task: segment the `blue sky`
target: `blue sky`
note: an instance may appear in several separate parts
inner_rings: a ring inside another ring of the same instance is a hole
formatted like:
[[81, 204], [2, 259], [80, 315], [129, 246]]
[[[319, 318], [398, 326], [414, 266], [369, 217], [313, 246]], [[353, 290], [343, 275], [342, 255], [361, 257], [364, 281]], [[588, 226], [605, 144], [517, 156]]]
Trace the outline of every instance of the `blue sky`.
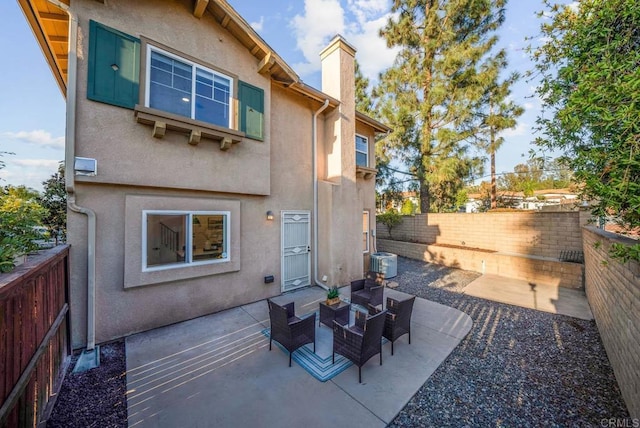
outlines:
[[[64, 159], [65, 106], [64, 99], [16, 1], [0, 1], [0, 14], [3, 18], [3, 24], [0, 28], [0, 41], [5, 61], [11, 58], [13, 66], [5, 68], [0, 85], [0, 151], [16, 153], [2, 156], [6, 167], [0, 171], [0, 184], [26, 185], [41, 191], [41, 182], [49, 178], [57, 169], [58, 162]], [[227, 0], [254, 27], [261, 36], [301, 77], [309, 85], [321, 89], [319, 52], [335, 34], [340, 33], [358, 50], [356, 56], [366, 77], [375, 82], [380, 71], [391, 65], [394, 55], [377, 35], [379, 28], [386, 23], [392, 0], [275, 0], [260, 2], [253, 0]], [[534, 84], [521, 80], [513, 89], [513, 100], [525, 108], [525, 114], [521, 116], [515, 129], [506, 131], [503, 135], [506, 141], [497, 154], [497, 172], [512, 172], [514, 166], [525, 161], [533, 138], [532, 128], [540, 108], [540, 102], [533, 94]], [[500, 32], [500, 45], [507, 49], [510, 69], [523, 73], [532, 67], [523, 49], [527, 44], [525, 37], [537, 35], [540, 21], [534, 14], [542, 9], [542, 0], [510, 0], [506, 20]]]

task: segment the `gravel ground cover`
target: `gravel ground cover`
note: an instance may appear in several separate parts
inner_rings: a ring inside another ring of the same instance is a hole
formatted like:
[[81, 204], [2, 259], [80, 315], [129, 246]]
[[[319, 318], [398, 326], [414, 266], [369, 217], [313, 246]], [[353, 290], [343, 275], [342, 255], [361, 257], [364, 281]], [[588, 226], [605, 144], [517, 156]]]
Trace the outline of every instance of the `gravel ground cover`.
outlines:
[[594, 321], [589, 321], [507, 305], [461, 294], [462, 289], [479, 274], [446, 268], [398, 257], [398, 290], [459, 309], [472, 317], [474, 323], [471, 331], [429, 379], [391, 423], [390, 427], [445, 426], [468, 427], [570, 427], [607, 426], [612, 417], [621, 423], [632, 423], [630, 419]]
[[[594, 321], [589, 321], [512, 306], [461, 294], [462, 289], [480, 274], [398, 257], [398, 290], [456, 308], [468, 314], [474, 321], [472, 330], [429, 379], [391, 423], [389, 427], [555, 427], [569, 427], [608, 426], [613, 418], [621, 426], [633, 426], [602, 344]], [[124, 341], [101, 346], [101, 366], [81, 374], [68, 373], [51, 417], [47, 427], [127, 427], [126, 390], [126, 367]]]
[[100, 366], [96, 368], [80, 373], [71, 373], [78, 356], [73, 356], [52, 413], [47, 423], [47, 428], [88, 428], [127, 427], [126, 374], [126, 357], [124, 340], [100, 346]]

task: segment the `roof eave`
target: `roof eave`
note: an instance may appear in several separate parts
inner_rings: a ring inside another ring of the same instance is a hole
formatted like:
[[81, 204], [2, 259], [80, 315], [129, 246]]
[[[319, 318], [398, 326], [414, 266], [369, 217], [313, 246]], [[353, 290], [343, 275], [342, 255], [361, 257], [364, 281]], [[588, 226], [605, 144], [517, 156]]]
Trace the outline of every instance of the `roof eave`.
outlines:
[[391, 128], [376, 120], [356, 110], [356, 119], [374, 128], [374, 130], [380, 133], [386, 133], [391, 131]]

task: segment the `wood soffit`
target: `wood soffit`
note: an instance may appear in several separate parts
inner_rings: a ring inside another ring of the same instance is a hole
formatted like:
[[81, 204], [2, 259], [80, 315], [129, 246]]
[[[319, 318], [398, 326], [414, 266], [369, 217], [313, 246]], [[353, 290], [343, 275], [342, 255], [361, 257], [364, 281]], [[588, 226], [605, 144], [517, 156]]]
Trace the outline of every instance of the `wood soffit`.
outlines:
[[[33, 32], [36, 39], [42, 50], [46, 60], [50, 66], [53, 74], [63, 95], [66, 96], [66, 89], [68, 73], [68, 39], [69, 17], [65, 11], [46, 0], [17, 0], [23, 12], [27, 21]], [[59, 0], [59, 3], [64, 5], [69, 6], [69, 0]]]

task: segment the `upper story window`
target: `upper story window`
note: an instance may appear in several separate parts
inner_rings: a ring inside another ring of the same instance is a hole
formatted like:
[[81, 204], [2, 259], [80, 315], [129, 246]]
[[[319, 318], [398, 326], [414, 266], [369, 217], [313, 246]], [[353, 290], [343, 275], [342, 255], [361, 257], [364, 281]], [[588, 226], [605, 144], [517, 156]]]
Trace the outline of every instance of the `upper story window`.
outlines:
[[[147, 39], [143, 40], [91, 20], [89, 26], [87, 99], [135, 110], [145, 109], [147, 115], [164, 119], [163, 113], [169, 113], [184, 117], [183, 130], [191, 130], [211, 124], [209, 131], [213, 128], [224, 128], [242, 132], [249, 138], [262, 141], [265, 137], [264, 132], [265, 95], [263, 89], [233, 77], [232, 71], [224, 72], [214, 70], [215, 65], [203, 65], [196, 59], [166, 46], [160, 48]], [[139, 85], [140, 73], [145, 75], [145, 86]], [[146, 61], [141, 61], [141, 51], [146, 53]], [[144, 106], [138, 106], [140, 100], [144, 100]], [[145, 93], [140, 98], [140, 89]], [[196, 120], [201, 123], [188, 123]]]
[[233, 80], [228, 76], [159, 49], [147, 44], [147, 86], [145, 94], [145, 102], [146, 106], [188, 117], [228, 128], [232, 127], [231, 95], [233, 91]]
[[368, 147], [368, 138], [356, 134], [356, 140], [355, 144], [356, 152], [356, 165], [358, 166], [369, 167], [368, 157], [369, 159], [368, 152], [369, 152]]
[[193, 212], [175, 211], [143, 211], [143, 241], [143, 271], [180, 267], [187, 265], [229, 261], [229, 222], [230, 212], [224, 211], [197, 211]]

